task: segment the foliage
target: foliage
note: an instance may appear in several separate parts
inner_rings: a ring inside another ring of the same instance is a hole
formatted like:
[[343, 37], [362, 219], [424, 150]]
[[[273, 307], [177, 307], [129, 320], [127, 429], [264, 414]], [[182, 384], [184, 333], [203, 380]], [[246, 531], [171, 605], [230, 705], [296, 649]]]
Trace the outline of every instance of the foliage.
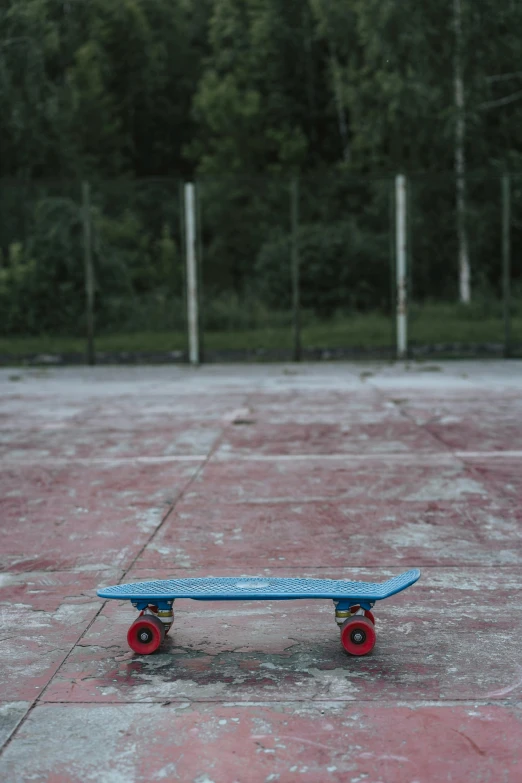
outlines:
[[[354, 219], [342, 222], [309, 224], [301, 228], [297, 235], [300, 265], [300, 299], [304, 308], [324, 318], [339, 310], [346, 312], [370, 310], [380, 307], [386, 308], [389, 300], [382, 278], [389, 280], [387, 260], [387, 237], [373, 233], [368, 235], [361, 231]], [[291, 304], [290, 268], [291, 238], [286, 234], [280, 236], [265, 244], [260, 251], [257, 261], [258, 290], [261, 298], [274, 308], [278, 306], [290, 308]]]
[[[454, 0], [207, 0], [88, 0], [4, 0], [0, 9], [0, 302], [5, 333], [82, 332], [84, 307], [82, 179], [91, 182], [97, 330], [181, 328], [183, 321], [182, 239], [178, 180], [198, 180], [205, 316], [214, 329], [229, 321], [238, 301], [260, 320], [268, 307], [287, 312], [290, 301], [290, 183], [295, 176], [301, 181], [299, 241], [303, 305], [323, 317], [337, 310], [391, 308], [390, 263], [394, 241], [389, 176], [402, 169], [410, 175], [411, 288], [415, 299], [456, 299], [457, 263], [454, 176]], [[486, 297], [500, 296], [500, 189], [497, 175], [522, 165], [522, 73], [519, 69], [522, 4], [510, 0], [461, 0], [468, 171], [468, 222], [474, 294]], [[513, 258], [522, 244], [519, 181], [513, 181]], [[522, 277], [522, 269], [514, 266], [515, 283]], [[42, 185], [49, 180], [72, 184]]]
[[37, 201], [30, 210], [32, 220], [30, 233], [25, 243], [14, 242], [9, 245], [6, 263], [2, 270], [0, 297], [1, 309], [4, 315], [4, 328], [6, 332], [42, 333], [50, 329], [62, 334], [83, 311], [83, 270], [81, 264], [81, 226], [77, 207], [70, 199], [55, 197]]

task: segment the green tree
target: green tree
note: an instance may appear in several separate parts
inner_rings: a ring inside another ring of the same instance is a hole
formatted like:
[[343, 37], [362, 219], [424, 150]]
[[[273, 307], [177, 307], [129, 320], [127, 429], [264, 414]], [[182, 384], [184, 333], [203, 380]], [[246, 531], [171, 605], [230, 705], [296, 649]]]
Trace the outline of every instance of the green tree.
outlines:
[[198, 172], [207, 174], [228, 171], [247, 173], [276, 173], [316, 167], [335, 160], [335, 150], [331, 150], [326, 132], [332, 108], [330, 99], [323, 91], [323, 79], [327, 64], [326, 52], [316, 36], [313, 17], [309, 3], [295, 0], [215, 0], [209, 28], [211, 51], [194, 99], [194, 115], [198, 125], [197, 139], [188, 149], [188, 154], [198, 162]]
[[65, 3], [58, 0], [7, 0], [7, 6], [0, 11], [0, 97], [5, 108], [0, 117], [0, 176], [63, 178], [82, 176], [94, 177], [179, 175], [191, 169], [181, 151], [193, 136], [194, 125], [190, 109], [205, 50], [209, 0], [202, 0], [196, 7], [188, 0], [173, 3], [167, 0], [91, 0], [87, 3]]

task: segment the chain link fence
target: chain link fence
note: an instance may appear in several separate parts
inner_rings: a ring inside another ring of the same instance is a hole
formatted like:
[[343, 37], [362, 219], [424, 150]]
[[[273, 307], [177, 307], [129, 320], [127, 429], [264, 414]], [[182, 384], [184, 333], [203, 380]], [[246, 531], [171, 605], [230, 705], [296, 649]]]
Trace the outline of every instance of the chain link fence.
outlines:
[[[118, 182], [58, 183], [0, 181], [0, 356], [2, 362], [119, 361], [188, 361], [190, 338], [187, 317], [187, 220], [193, 220], [197, 286], [190, 296], [197, 296], [199, 358], [204, 361], [240, 359], [271, 360], [397, 356], [397, 226], [402, 219], [406, 228], [405, 256], [408, 306], [406, 355], [413, 357], [522, 356], [522, 174], [470, 174], [466, 177], [464, 233], [457, 231], [455, 175], [407, 176], [405, 215], [397, 215], [396, 178], [357, 178], [337, 175], [285, 179], [280, 177], [200, 179], [195, 184], [194, 215], [187, 215], [183, 181], [162, 179]], [[470, 268], [470, 302], [462, 302], [459, 282], [463, 251]]]
[[[512, 176], [470, 175], [466, 180], [465, 243], [459, 242], [455, 212], [455, 178], [447, 174], [434, 178], [410, 178], [408, 184], [408, 205], [409, 353], [414, 356], [456, 356], [505, 355], [520, 352], [520, 317], [522, 313], [522, 268], [519, 255], [512, 252], [520, 243], [520, 195], [517, 190], [517, 178]], [[469, 264], [470, 276], [470, 302], [461, 302], [459, 261], [463, 254]]]

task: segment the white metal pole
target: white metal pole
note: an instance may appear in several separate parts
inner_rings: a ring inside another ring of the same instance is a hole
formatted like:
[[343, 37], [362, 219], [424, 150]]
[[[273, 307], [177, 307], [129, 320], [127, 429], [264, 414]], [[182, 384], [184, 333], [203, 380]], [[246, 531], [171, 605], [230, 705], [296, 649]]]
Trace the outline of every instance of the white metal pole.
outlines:
[[396, 175], [396, 277], [397, 299], [397, 358], [404, 359], [407, 355], [407, 264], [406, 239], [407, 235], [406, 224], [406, 179], [404, 175]]
[[84, 181], [82, 185], [83, 229], [84, 257], [84, 271], [86, 302], [87, 351], [87, 360], [89, 365], [95, 365], [94, 334], [94, 276], [92, 254], [92, 219], [91, 212], [90, 187], [89, 183]]
[[196, 252], [196, 223], [195, 192], [194, 183], [186, 183], [184, 191], [185, 215], [186, 257], [187, 281], [187, 307], [189, 350], [189, 362], [194, 365], [199, 364], [199, 338], [198, 305], [197, 267]]

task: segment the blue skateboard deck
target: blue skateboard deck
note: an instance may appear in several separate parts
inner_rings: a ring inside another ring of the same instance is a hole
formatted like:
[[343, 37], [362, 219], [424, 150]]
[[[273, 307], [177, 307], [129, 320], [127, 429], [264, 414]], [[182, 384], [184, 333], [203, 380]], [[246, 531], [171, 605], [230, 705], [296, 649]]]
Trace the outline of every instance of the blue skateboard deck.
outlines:
[[373, 602], [387, 598], [405, 589], [415, 583], [420, 578], [420, 570], [410, 570], [381, 583], [341, 580], [289, 578], [270, 577], [266, 578], [250, 577], [196, 578], [150, 581], [110, 586], [97, 591], [99, 597], [109, 599], [126, 599], [135, 602], [188, 598], [196, 600], [260, 600], [325, 599], [363, 601]]
[[385, 599], [413, 585], [420, 578], [420, 570], [412, 569], [381, 583], [344, 580], [290, 578], [272, 577], [224, 577], [194, 578], [148, 581], [110, 586], [97, 591], [98, 596], [105, 599], [128, 600], [142, 613], [130, 628], [127, 637], [132, 650], [140, 654], [149, 654], [158, 648], [173, 623], [173, 604], [176, 599], [185, 598], [201, 601], [265, 600], [330, 599], [334, 601], [336, 621], [341, 627], [341, 641], [346, 651], [355, 655], [364, 655], [372, 649], [375, 643], [374, 617], [371, 610], [377, 601]]

